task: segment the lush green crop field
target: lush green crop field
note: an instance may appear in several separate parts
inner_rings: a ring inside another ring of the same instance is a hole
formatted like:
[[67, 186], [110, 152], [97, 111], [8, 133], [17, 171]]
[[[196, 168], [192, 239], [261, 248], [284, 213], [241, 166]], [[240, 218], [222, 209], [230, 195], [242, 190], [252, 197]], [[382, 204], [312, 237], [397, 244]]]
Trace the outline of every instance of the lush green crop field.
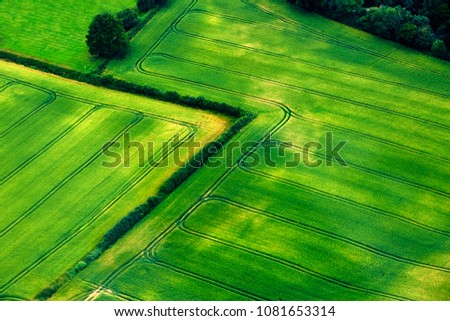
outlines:
[[[214, 139], [229, 125], [229, 120], [207, 113], [170, 104], [72, 82], [1, 61], [0, 66], [0, 155], [3, 161], [0, 171], [0, 204], [2, 211], [0, 218], [0, 297], [31, 299], [40, 291], [65, 272], [91, 250], [105, 233], [122, 217], [157, 191], [158, 187], [176, 170], [171, 155], [183, 142], [194, 137], [201, 143]], [[102, 153], [104, 144], [109, 142], [120, 143], [114, 150], [122, 156], [122, 163], [114, 167], [103, 166], [104, 161], [111, 162], [111, 158]], [[147, 148], [147, 143], [153, 143], [153, 163], [149, 162], [151, 155], [139, 153], [138, 148], [124, 147], [124, 133], [128, 133], [133, 145], [140, 143]], [[124, 163], [125, 149], [130, 151], [129, 166]], [[181, 161], [188, 159], [187, 151], [183, 150], [179, 152]], [[164, 142], [172, 143], [163, 147]]]
[[0, 25], [0, 49], [5, 50], [25, 56], [30, 56], [37, 59], [82, 71], [92, 71], [100, 61], [90, 57], [85, 42], [88, 27], [95, 15], [105, 12], [117, 12], [126, 8], [131, 8], [135, 6], [135, 0], [125, 0], [103, 1], [99, 0], [77, 1], [38, 1], [16, 0], [1, 0], [0, 5], [0, 21], [5, 22]]
[[[448, 64], [314, 15], [298, 11], [283, 1], [269, 0], [216, 1], [210, 0], [179, 0], [170, 2], [133, 41], [131, 55], [127, 60], [111, 63], [106, 72], [124, 79], [240, 105], [258, 114], [258, 118], [237, 137], [238, 141], [255, 141], [254, 147], [249, 149], [229, 167], [205, 168], [194, 175], [148, 218], [56, 295], [54, 299], [100, 300], [104, 299], [189, 300], [201, 299], [340, 300], [450, 300], [450, 203], [448, 146], [450, 142], [450, 68]], [[348, 141], [340, 153], [349, 165], [342, 167], [335, 161], [332, 166], [286, 168], [286, 161], [299, 155], [326, 161], [325, 150], [304, 150], [302, 146], [311, 140], [325, 145], [326, 132], [332, 132], [334, 141]], [[284, 155], [277, 149], [263, 149], [263, 141], [283, 147]], [[254, 161], [268, 156], [277, 166]], [[135, 251], [130, 251], [129, 244], [135, 244]]]

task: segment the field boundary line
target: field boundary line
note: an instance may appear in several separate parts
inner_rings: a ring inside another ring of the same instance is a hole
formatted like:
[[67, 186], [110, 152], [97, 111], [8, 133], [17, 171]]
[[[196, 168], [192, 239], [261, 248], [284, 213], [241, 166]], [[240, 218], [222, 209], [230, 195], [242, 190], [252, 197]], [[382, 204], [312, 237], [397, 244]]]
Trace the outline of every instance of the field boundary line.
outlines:
[[[312, 123], [316, 123], [338, 129], [344, 131], [350, 132], [369, 139], [388, 145], [424, 156], [436, 159], [450, 163], [450, 159], [432, 154], [428, 152], [394, 142], [368, 134], [328, 123], [310, 119], [302, 116], [295, 112], [296, 111], [291, 111], [292, 117], [297, 118], [303, 121]], [[192, 84], [200, 84], [209, 88], [213, 88], [213, 89], [249, 97], [254, 97], [258, 99], [265, 99], [262, 98], [230, 90], [213, 85], [206, 84], [177, 77], [158, 73], [151, 72], [144, 69], [139, 71], [142, 73], [147, 73], [151, 75], [155, 75], [159, 77], [170, 79], [174, 79], [178, 81], [183, 81]], [[152, 55], [158, 55], [171, 57], [175, 60], [182, 60], [179, 58], [175, 57], [165, 54], [155, 53]], [[206, 65], [202, 63], [196, 63], [194, 64]], [[213, 69], [217, 68], [214, 66], [209, 66]], [[254, 76], [248, 75], [248, 77], [258, 77]], [[324, 97], [328, 99], [333, 99], [330, 97]], [[352, 104], [354, 103], [348, 102], [344, 102], [347, 103]]]
[[[196, 124], [189, 122], [180, 120], [173, 118], [168, 117], [153, 113], [142, 111], [140, 110], [112, 104], [106, 104], [103, 102], [92, 100], [65, 93], [58, 92], [54, 92], [57, 97], [62, 97], [74, 100], [83, 103], [102, 106], [102, 108], [108, 108], [120, 110], [125, 112], [138, 113], [144, 115], [144, 116], [167, 121], [175, 124], [179, 124], [188, 127], [188, 126], [195, 127]], [[24, 81], [10, 77], [8, 76], [7, 78], [15, 82], [23, 84], [37, 89], [46, 90], [46, 88]], [[126, 92], [118, 92], [121, 93], [125, 93], [133, 95], [137, 94]], [[147, 99], [157, 100], [154, 98], [146, 97]], [[0, 74], [0, 77], [6, 77], [2, 74]], [[165, 103], [170, 103], [165, 101], [164, 101], [160, 100]], [[177, 104], [176, 102], [172, 104]], [[179, 106], [186, 107], [181, 105]]]

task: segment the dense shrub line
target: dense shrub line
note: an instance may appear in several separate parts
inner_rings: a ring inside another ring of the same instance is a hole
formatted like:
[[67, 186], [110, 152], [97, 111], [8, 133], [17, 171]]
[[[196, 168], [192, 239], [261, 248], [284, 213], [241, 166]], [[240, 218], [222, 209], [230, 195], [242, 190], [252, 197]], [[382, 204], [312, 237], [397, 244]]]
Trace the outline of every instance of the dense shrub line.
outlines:
[[224, 103], [211, 101], [201, 97], [183, 96], [176, 92], [172, 91], [165, 92], [150, 86], [141, 85], [114, 78], [112, 75], [104, 76], [93, 73], [84, 73], [51, 64], [30, 58], [19, 56], [8, 52], [0, 51], [0, 59], [19, 64], [32, 68], [73, 80], [118, 91], [135, 94], [163, 101], [174, 103], [192, 108], [210, 111], [226, 115], [234, 118], [238, 118], [247, 114], [242, 109]]
[[41, 291], [35, 298], [38, 300], [47, 300], [68, 281], [94, 261], [105, 251], [113, 245], [145, 217], [147, 216], [161, 203], [178, 187], [200, 168], [213, 156], [222, 149], [225, 144], [255, 117], [251, 114], [245, 114], [234, 122], [227, 130], [214, 141], [207, 144], [188, 161], [184, 166], [179, 168], [159, 189], [156, 195], [149, 197], [145, 203], [138, 206], [130, 212], [105, 233], [95, 248], [76, 264], [49, 286]]
[[425, 52], [430, 52], [436, 57], [449, 60], [450, 38], [450, 9], [446, 0], [287, 0], [287, 1], [301, 6], [311, 11], [317, 12], [330, 18], [377, 35], [383, 38], [399, 42], [412, 48]]

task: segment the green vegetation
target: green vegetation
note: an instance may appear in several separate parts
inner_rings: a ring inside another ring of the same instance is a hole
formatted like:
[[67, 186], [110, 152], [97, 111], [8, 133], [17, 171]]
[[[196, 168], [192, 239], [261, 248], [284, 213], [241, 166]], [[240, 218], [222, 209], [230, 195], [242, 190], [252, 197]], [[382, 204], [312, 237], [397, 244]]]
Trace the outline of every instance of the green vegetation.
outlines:
[[[286, 300], [447, 300], [450, 289], [447, 250], [450, 244], [450, 221], [448, 215], [450, 193], [447, 148], [449, 142], [449, 64], [310, 13], [295, 10], [283, 1], [270, 0], [198, 1], [172, 1], [132, 40], [128, 59], [109, 63], [106, 74], [125, 81], [142, 84], [239, 106], [258, 116], [229, 143], [252, 142], [244, 152], [226, 149], [231, 166], [205, 167], [195, 173], [117, 243], [54, 295], [53, 299], [100, 300], [106, 298], [133, 300], [257, 299]], [[327, 160], [323, 150], [302, 150], [304, 143], [315, 141], [325, 144], [325, 132], [332, 132], [334, 141], [348, 140], [341, 154], [350, 166], [304, 167], [286, 168], [285, 163], [299, 153], [315, 159]], [[263, 148], [264, 142], [283, 146], [284, 156]], [[268, 156], [277, 166], [254, 162]]]
[[92, 55], [104, 58], [121, 58], [125, 57], [129, 46], [129, 42], [125, 31], [123, 21], [108, 13], [96, 15], [90, 25], [86, 39], [86, 43], [89, 48], [89, 53]]
[[[163, 160], [169, 160], [171, 154], [182, 143], [195, 135], [202, 145], [220, 135], [230, 122], [212, 114], [171, 104], [69, 81], [5, 62], [0, 62], [1, 99], [2, 105], [0, 126], [2, 143], [0, 153], [3, 159], [9, 159], [2, 167], [0, 175], [0, 204], [3, 208], [0, 224], [2, 250], [0, 256], [2, 262], [0, 282], [2, 296], [31, 299], [70, 268], [69, 277], [85, 268], [86, 264], [80, 261], [123, 216], [137, 205], [145, 202], [149, 196], [154, 195], [167, 179], [178, 170], [171, 159], [166, 166], [158, 166]], [[117, 152], [124, 156], [126, 148], [130, 156], [130, 166], [105, 167], [101, 164], [109, 159], [101, 152], [107, 142], [120, 142]], [[146, 155], [142, 167], [139, 161], [141, 157], [139, 149], [123, 146], [124, 132], [129, 133], [132, 140], [146, 146], [148, 141], [154, 143], [154, 162], [148, 162], [150, 156]], [[162, 147], [164, 142], [173, 142], [176, 137], [180, 138], [167, 150]], [[190, 155], [181, 149], [179, 158], [186, 161]], [[200, 123], [208, 118], [207, 126]], [[9, 156], [13, 150], [14, 158]]]
[[308, 10], [321, 13], [328, 17], [351, 25], [388, 39], [394, 40], [422, 51], [431, 51], [437, 57], [443, 59], [449, 59], [447, 48], [439, 43], [439, 49], [432, 49], [432, 43], [437, 40], [445, 41], [446, 46], [450, 46], [450, 8], [447, 0], [411, 0], [407, 1], [399, 0], [325, 0], [318, 1], [310, 0], [287, 0], [287, 2], [299, 5]]
[[0, 21], [6, 22], [0, 25], [0, 48], [4, 50], [28, 57], [33, 57], [40, 60], [86, 72], [94, 70], [104, 60], [90, 57], [85, 42], [89, 24], [96, 15], [105, 12], [118, 12], [126, 8], [135, 7], [135, 0], [93, 1], [76, 1], [72, 0], [61, 2], [14, 0], [2, 0], [0, 4]]
[[[75, 16], [65, 8], [55, 16], [46, 4], [7, 3], [1, 15], [18, 16], [10, 25], [1, 27], [2, 59], [30, 66], [39, 71], [0, 61], [0, 156], [7, 160], [0, 170], [0, 249], [0, 298], [71, 300], [447, 300], [450, 289], [448, 250], [450, 243], [450, 179], [448, 150], [450, 125], [450, 64], [297, 8], [282, 0], [178, 0], [164, 1], [148, 0], [98, 5], [83, 4], [76, 15], [83, 30], [68, 33], [84, 38], [90, 20], [96, 15], [114, 25], [116, 34], [110, 41], [132, 39], [126, 59], [111, 61], [88, 57], [84, 41], [67, 40], [66, 26]], [[408, 7], [395, 7], [402, 1], [307, 1], [291, 1], [336, 19], [443, 57], [447, 56], [447, 8], [439, 1], [408, 1]], [[118, 154], [131, 153], [130, 166], [104, 167], [104, 150], [118, 143]], [[156, 160], [141, 156], [141, 151], [123, 137], [126, 131], [136, 143], [155, 142]], [[340, 153], [349, 166], [342, 166], [328, 154], [330, 146], [347, 141]], [[110, 58], [124, 53], [101, 45], [90, 52]], [[178, 147], [194, 137], [201, 143], [193, 153]], [[321, 161], [323, 166], [311, 168], [298, 161], [301, 157]], [[42, 15], [25, 24], [25, 14], [33, 9]], [[170, 156], [177, 152], [186, 166], [178, 167]], [[72, 55], [54, 49], [56, 45], [75, 50]], [[41, 37], [32, 37], [29, 27], [41, 32]], [[17, 33], [19, 43], [12, 40], [12, 30]], [[168, 151], [162, 143], [171, 141]], [[286, 166], [297, 159], [296, 167]], [[44, 44], [50, 49], [37, 49]]]

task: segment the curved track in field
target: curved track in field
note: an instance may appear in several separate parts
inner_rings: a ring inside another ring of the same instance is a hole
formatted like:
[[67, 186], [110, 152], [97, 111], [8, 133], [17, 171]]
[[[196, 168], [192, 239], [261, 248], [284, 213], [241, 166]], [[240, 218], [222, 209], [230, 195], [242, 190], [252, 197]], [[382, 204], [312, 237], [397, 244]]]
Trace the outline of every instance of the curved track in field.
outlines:
[[[31, 111], [19, 119], [2, 132], [0, 134], [0, 139], [7, 135], [11, 131], [19, 126], [28, 119], [43, 109], [48, 106], [56, 100], [56, 96], [54, 92], [50, 90], [40, 87], [31, 85], [29, 86], [37, 90], [45, 92], [48, 96], [47, 100], [42, 103]], [[7, 88], [14, 85], [19, 84], [24, 84], [16, 79], [5, 86], [3, 86], [2, 91]], [[3, 76], [7, 79], [12, 79], [14, 78]]]
[[97, 111], [100, 106], [93, 106], [92, 108], [79, 118], [75, 122], [65, 129], [51, 140], [51, 141], [46, 144], [35, 153], [25, 160], [0, 180], [0, 186], [4, 184], [12, 178], [24, 168], [34, 161], [36, 159], [47, 151], [62, 139], [74, 130], [92, 115], [96, 111]]
[[[353, 133], [363, 137], [408, 151], [423, 156], [432, 158], [449, 163], [450, 163], [450, 158], [441, 157], [415, 148], [393, 142], [388, 140], [364, 133], [328, 123], [306, 118], [300, 115], [296, 111], [291, 111], [292, 116], [307, 122], [324, 125], [344, 131]], [[301, 87], [285, 84], [269, 79], [219, 67], [172, 56], [167, 54], [155, 53], [152, 56], [159, 56], [176, 61], [180, 61], [182, 62], [209, 68], [218, 71], [225, 72], [259, 80], [265, 82], [281, 86], [286, 85], [287, 88], [307, 92]], [[163, 74], [146, 71], [144, 67], [139, 67], [140, 72], [159, 76], [163, 78], [176, 80], [181, 82], [183, 78], [173, 77]], [[225, 91], [227, 90], [213, 85], [207, 85], [212, 89]], [[354, 101], [346, 101], [346, 103], [359, 106], [360, 102]], [[204, 86], [207, 84], [186, 80], [184, 81], [193, 84], [201, 84]], [[226, 91], [228, 92], [238, 95], [246, 95], [235, 91]], [[335, 99], [333, 97], [320, 94], [320, 96], [331, 99]], [[308, 89], [308, 93], [316, 95], [315, 91]], [[247, 95], [247, 96], [254, 98], [256, 96]]]
[[160, 154], [159, 158], [153, 163], [147, 166], [144, 171], [136, 173], [125, 183], [108, 203], [97, 210], [91, 213], [87, 221], [73, 229], [71, 233], [55, 246], [23, 270], [21, 272], [0, 288], [1, 292], [5, 290], [27, 275], [30, 272], [49, 257], [55, 253], [77, 236], [86, 230], [101, 217], [125, 195], [131, 190], [155, 168], [171, 154], [176, 149], [187, 140], [194, 136], [194, 131], [189, 131], [180, 141], [174, 144], [171, 144], [171, 148]]
[[244, 3], [255, 8], [260, 11], [275, 18], [276, 19], [292, 25], [296, 26], [317, 36], [325, 40], [329, 40], [331, 43], [353, 49], [353, 50], [363, 52], [372, 55], [381, 59], [411, 68], [417, 69], [423, 71], [432, 73], [445, 78], [450, 78], [449, 74], [444, 74], [440, 72], [434, 71], [415, 64], [409, 63], [403, 61], [375, 51], [346, 43], [340, 40], [338, 40], [324, 33], [299, 22], [282, 16], [270, 10], [258, 5], [250, 0], [240, 0]]
[[[242, 75], [250, 78], [259, 78], [265, 82], [269, 82], [280, 85], [282, 87], [298, 90], [318, 96], [328, 98], [358, 106], [371, 109], [409, 119], [426, 124], [445, 129], [450, 131], [450, 126], [448, 125], [437, 122], [427, 119], [407, 114], [399, 111], [395, 111], [384, 107], [362, 102], [323, 92], [302, 87], [274, 81], [264, 78], [243, 73], [241, 73]], [[275, 54], [275, 53], [259, 49], [222, 40], [201, 36], [178, 29], [175, 24], [173, 31], [180, 34], [193, 38], [200, 39], [207, 42], [216, 43], [263, 54], [279, 58], [288, 57], [281, 54]], [[239, 73], [228, 69], [214, 66], [212, 67], [231, 73]], [[140, 69], [145, 71], [141, 63]]]
[[[396, 300], [408, 300], [408, 298], [389, 293], [359, 287], [317, 272], [263, 252], [259, 252], [242, 246], [189, 229], [184, 225], [184, 221], [205, 201], [216, 199], [216, 196], [210, 196], [215, 190], [242, 162], [246, 158], [256, 151], [259, 145], [281, 128], [288, 122], [291, 116], [297, 116], [289, 108], [278, 102], [260, 97], [222, 88], [208, 84], [146, 70], [143, 66], [145, 59], [155, 54], [154, 51], [170, 32], [183, 32], [176, 29], [177, 24], [187, 15], [197, 2], [193, 0], [182, 13], [163, 33], [150, 48], [135, 64], [135, 69], [140, 73], [175, 81], [247, 98], [257, 102], [263, 102], [283, 110], [283, 118], [270, 130], [262, 135], [261, 140], [252, 148], [242, 155], [232, 167], [226, 170], [192, 206], [185, 211], [168, 227], [156, 236], [143, 252], [136, 255], [110, 274], [102, 283], [101, 287], [105, 289], [119, 276], [141, 258], [145, 257], [152, 263], [179, 273], [222, 288], [249, 298], [267, 300], [251, 293], [188, 271], [161, 261], [154, 255], [158, 246], [174, 229], [180, 229], [186, 233], [228, 246], [235, 249], [257, 255], [311, 276], [339, 286], [360, 292]], [[405, 258], [388, 253], [364, 243], [327, 231], [316, 228], [302, 223], [291, 221], [278, 215], [270, 213], [271, 217], [286, 223], [291, 224], [340, 241], [386, 258], [407, 264], [449, 273], [448, 269]], [[314, 64], [316, 67], [379, 82], [415, 90], [428, 94], [446, 98], [450, 96], [416, 87], [388, 81], [374, 77], [366, 76], [333, 68], [329, 69], [326, 67]], [[393, 114], [447, 130], [450, 130], [450, 126], [399, 112], [394, 112], [385, 108], [362, 103], [362, 107], [374, 109], [378, 111]], [[403, 65], [412, 68], [426, 70], [416, 65], [406, 63], [379, 53], [350, 45], [351, 49], [364, 52], [385, 60]], [[321, 34], [309, 27], [309, 30], [316, 39], [326, 41], [349, 48], [349, 45]], [[446, 236], [450, 236], [446, 231], [435, 230], [431, 227], [423, 226], [408, 219], [395, 214], [392, 217], [417, 226]], [[392, 214], [357, 203], [357, 206], [385, 215]], [[327, 95], [327, 98], [342, 100], [346, 98]], [[372, 140], [383, 141], [382, 139], [368, 135]], [[415, 149], [397, 144], [403, 148], [410, 151]], [[255, 48], [242, 46], [239, 48], [251, 50]], [[320, 95], [327, 94], [315, 91], [311, 94]], [[335, 197], [322, 192], [320, 196]], [[355, 104], [355, 101], [349, 100], [344, 102]], [[255, 5], [248, 1], [242, 0], [246, 4]], [[284, 22], [291, 23], [293, 22], [285, 18]], [[417, 152], [426, 156], [426, 152], [418, 151]], [[450, 78], [448, 76], [436, 73], [441, 76]], [[442, 158], [449, 163], [450, 159]], [[236, 44], [229, 43], [233, 46], [240, 46]], [[394, 143], [389, 144], [393, 146], [398, 146]], [[290, 87], [292, 85], [280, 83]], [[300, 90], [309, 90], [304, 87]], [[264, 10], [258, 6], [258, 10]], [[345, 202], [345, 199], [337, 199]], [[242, 74], [246, 77], [250, 75]], [[311, 192], [317, 192], [306, 189]]]
[[380, 291], [369, 289], [361, 286], [357, 286], [352, 284], [329, 276], [284, 259], [260, 251], [236, 244], [227, 240], [215, 237], [189, 229], [182, 223], [179, 225], [179, 229], [184, 232], [191, 235], [205, 239], [214, 243], [218, 243], [237, 250], [249, 253], [256, 256], [264, 258], [281, 265], [306, 274], [314, 278], [317, 278], [327, 282], [341, 287], [359, 292], [375, 295], [393, 300], [410, 300], [409, 298]]
[[[162, 78], [206, 88], [241, 96], [258, 101], [263, 101], [267, 103], [272, 103], [266, 99], [222, 88], [204, 83], [154, 72], [148, 71], [144, 69], [143, 64], [144, 60], [150, 56], [171, 30], [175, 30], [177, 24], [189, 11], [195, 4], [194, 0], [190, 6], [172, 24], [152, 46], [146, 54], [136, 63], [135, 67], [138, 72]], [[174, 222], [171, 226], [155, 238], [149, 245], [145, 251], [145, 255], [151, 262], [162, 264], [156, 258], [154, 254], [154, 250], [167, 235], [176, 228], [183, 228], [182, 223], [195, 207], [202, 203], [220, 184], [231, 172], [235, 170], [240, 162], [254, 151], [257, 147], [256, 145], [255, 148], [249, 151], [230, 169], [225, 172], [204, 194], [197, 203], [180, 216], [178, 220]], [[416, 262], [389, 254], [386, 254], [386, 257], [399, 260], [401, 262], [439, 270], [440, 268], [420, 262]], [[104, 283], [106, 285], [121, 274], [121, 271], [116, 270]], [[377, 291], [376, 295], [381, 295], [385, 297], [397, 299], [408, 299], [397, 295], [378, 293]], [[343, 286], [347, 286], [354, 287], [351, 285], [347, 285], [338, 280], [327, 279], [326, 281], [337, 282]], [[432, 124], [446, 129], [450, 129], [450, 127], [442, 124]], [[132, 265], [134, 260], [126, 263], [121, 269], [125, 268]], [[424, 90], [425, 93], [442, 96], [438, 93]], [[275, 131], [283, 126], [289, 118], [285, 121], [279, 124]], [[274, 133], [266, 133], [265, 138], [269, 135]], [[310, 271], [313, 275], [317, 276], [314, 271]], [[275, 102], [275, 104], [282, 108], [279, 103]], [[289, 109], [289, 117], [292, 113]], [[377, 254], [382, 255], [379, 250]], [[366, 250], [371, 249], [367, 246]], [[423, 119], [414, 119], [420, 121]], [[378, 249], [372, 249], [374, 252]], [[357, 289], [364, 291], [364, 289]], [[347, 242], [353, 242], [349, 240]], [[371, 290], [367, 290], [371, 293]]]
[[311, 192], [326, 198], [336, 200], [356, 207], [365, 209], [377, 214], [388, 216], [423, 229], [445, 236], [450, 237], [450, 231], [442, 230], [417, 221], [395, 213], [380, 209], [376, 207], [358, 202], [353, 200], [323, 191], [291, 180], [286, 179], [270, 174], [257, 170], [248, 168], [244, 166], [239, 166], [239, 169], [243, 170], [252, 174], [271, 180], [275, 181], [297, 188]]
[[157, 239], [154, 240], [145, 251], [145, 257], [152, 261], [153, 257], [157, 259], [156, 250], [157, 248], [168, 234], [178, 228], [184, 231], [197, 236], [202, 237], [221, 244], [259, 256], [300, 272], [305, 273], [312, 277], [317, 278], [330, 283], [336, 285], [359, 292], [396, 300], [409, 300], [408, 298], [391, 294], [373, 290], [358, 286], [353, 285], [306, 268], [289, 261], [258, 251], [249, 249], [225, 240], [210, 237], [201, 233], [196, 233], [184, 227], [184, 221], [205, 201], [203, 198], [197, 202]]
[[[119, 110], [123, 112], [132, 113], [136, 115], [135, 120], [119, 133], [112, 141], [116, 141], [126, 131], [133, 127], [145, 117], [149, 117], [165, 121], [184, 126], [188, 132], [180, 138], [182, 138], [174, 144], [170, 144], [170, 148], [164, 151], [159, 150], [155, 155], [157, 158], [140, 173], [135, 174], [126, 184], [119, 189], [114, 198], [101, 208], [95, 211], [82, 226], [78, 226], [75, 232], [71, 234], [17, 275], [2, 286], [0, 291], [3, 291], [10, 287], [26, 275], [46, 259], [86, 229], [96, 221], [109, 209], [134, 187], [177, 148], [186, 141], [190, 139], [197, 133], [198, 129], [194, 124], [179, 120], [149, 113], [143, 113], [137, 110], [111, 105], [95, 105], [99, 107], [93, 109], [103, 108], [107, 108]], [[93, 156], [86, 161], [83, 165], [79, 167], [70, 175], [56, 186], [37, 203], [20, 217], [1, 231], [1, 236], [5, 235], [19, 223], [28, 216], [68, 182], [76, 175], [96, 159], [101, 151], [97, 151]], [[58, 94], [53, 91], [55, 99], [58, 95], [90, 104], [99, 104], [97, 102], [65, 94]], [[24, 82], [18, 81], [17, 82], [37, 88], [41, 87]], [[178, 132], [174, 137], [180, 134]]]
[[222, 202], [231, 206], [239, 208], [260, 215], [264, 216], [300, 229], [309, 231], [317, 234], [322, 235], [358, 248], [365, 251], [372, 253], [387, 259], [428, 269], [443, 272], [450, 273], [450, 268], [448, 268], [431, 264], [404, 257], [390, 253], [366, 243], [326, 230], [288, 218], [276, 213], [263, 210], [233, 200], [226, 197], [214, 195], [204, 199], [204, 203], [212, 201]]
[[[450, 98], [450, 95], [407, 84], [358, 73], [337, 68], [323, 65], [299, 58], [291, 58], [287, 56], [284, 56], [286, 59], [320, 69], [346, 75], [352, 76], [358, 78], [395, 86], [420, 92], [427, 94], [444, 98]], [[331, 41], [325, 40], [321, 37], [295, 32], [294, 31], [279, 27], [269, 23], [260, 22], [221, 13], [215, 13], [201, 9], [192, 9], [189, 14], [198, 13], [214, 17], [242, 22], [248, 24], [257, 25], [263, 28], [273, 29], [285, 33], [292, 34], [293, 36], [307, 38], [344, 47], [348, 49], [356, 50], [354, 45], [347, 45], [342, 42]], [[443, 74], [439, 74], [439, 76], [444, 76]]]

